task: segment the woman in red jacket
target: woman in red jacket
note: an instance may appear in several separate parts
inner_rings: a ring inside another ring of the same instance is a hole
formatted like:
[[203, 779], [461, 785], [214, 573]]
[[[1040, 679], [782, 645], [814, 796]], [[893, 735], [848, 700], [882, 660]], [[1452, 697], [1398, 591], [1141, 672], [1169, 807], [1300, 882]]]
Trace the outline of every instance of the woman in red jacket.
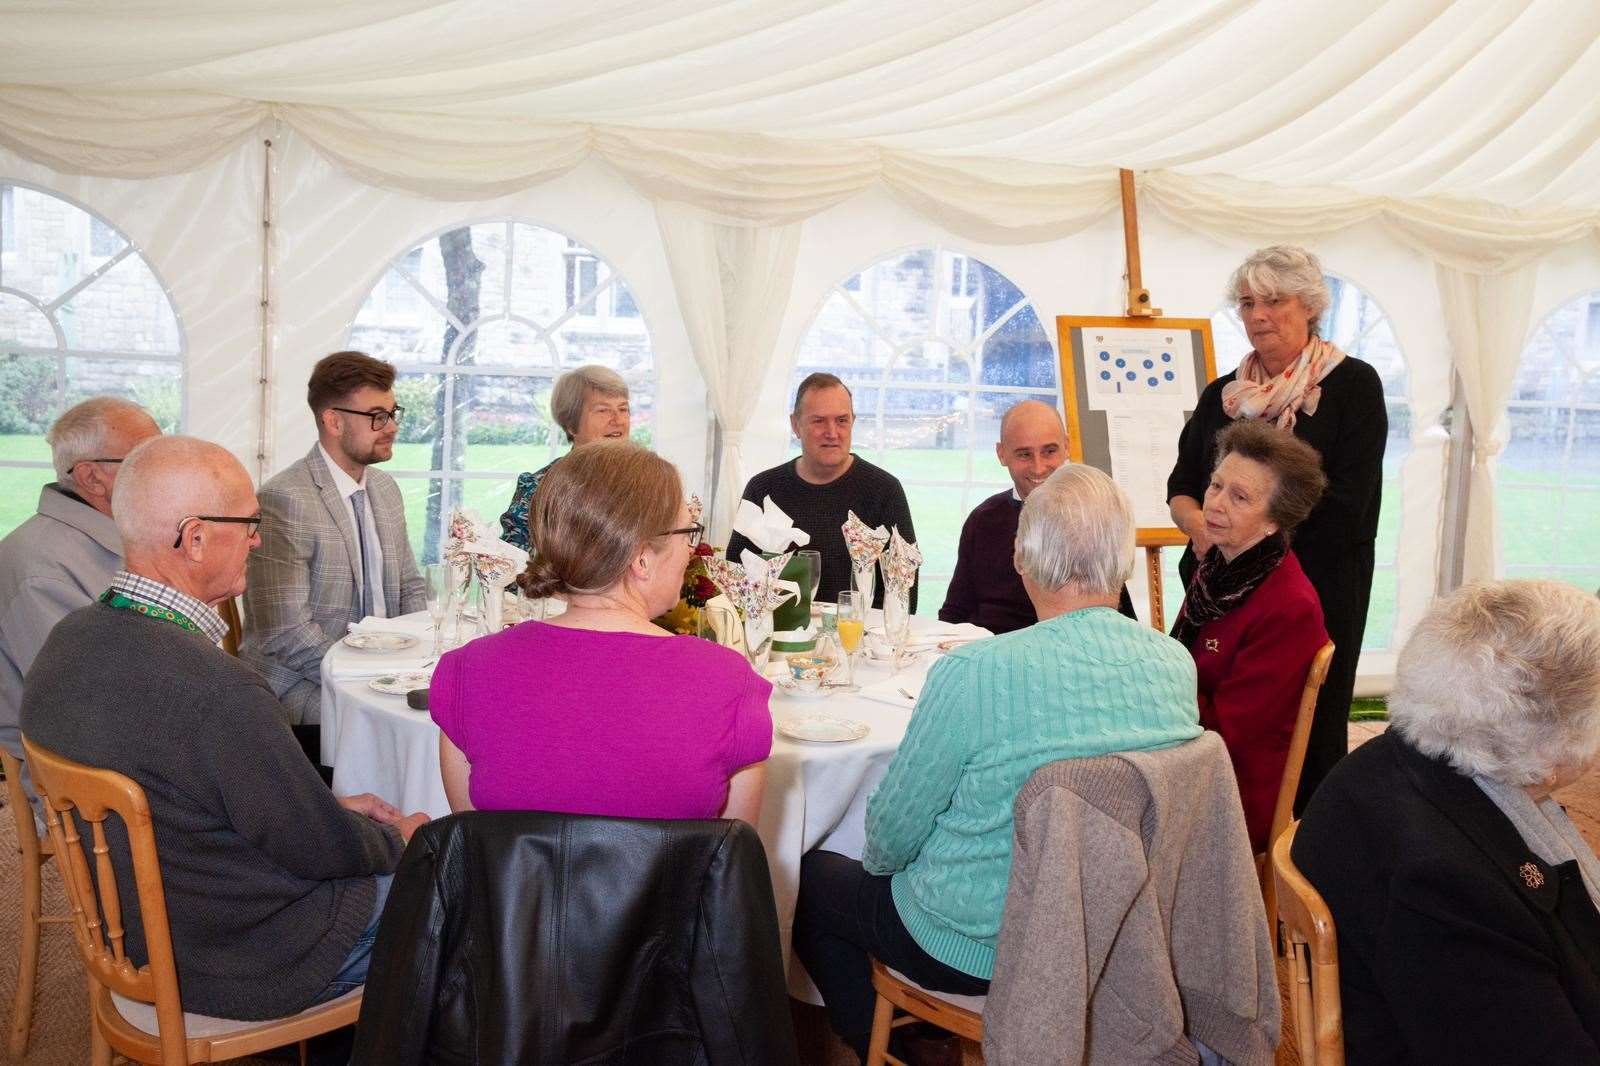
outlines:
[[1328, 640], [1319, 599], [1289, 545], [1292, 531], [1315, 508], [1327, 484], [1318, 453], [1308, 444], [1265, 422], [1241, 419], [1218, 434], [1218, 460], [1205, 493], [1203, 515], [1210, 548], [1197, 566], [1171, 635], [1189, 647], [1197, 666], [1201, 724], [1220, 733], [1231, 754], [1253, 850], [1264, 851], [1306, 675], [1315, 655]]

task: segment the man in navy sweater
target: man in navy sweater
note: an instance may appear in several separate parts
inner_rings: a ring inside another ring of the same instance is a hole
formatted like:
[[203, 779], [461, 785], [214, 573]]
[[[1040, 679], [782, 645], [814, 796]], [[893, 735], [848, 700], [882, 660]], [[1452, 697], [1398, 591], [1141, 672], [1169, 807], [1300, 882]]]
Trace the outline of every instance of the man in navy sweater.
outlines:
[[[1056, 409], [1038, 400], [1024, 400], [1011, 407], [1002, 418], [996, 452], [999, 462], [1007, 468], [1014, 486], [981, 502], [968, 517], [960, 535], [956, 565], [939, 618], [950, 623], [971, 622], [999, 634], [1033, 625], [1038, 617], [1012, 561], [1022, 501], [1069, 458], [1065, 427]], [[1129, 617], [1136, 617], [1125, 587], [1121, 594], [1119, 610]]]

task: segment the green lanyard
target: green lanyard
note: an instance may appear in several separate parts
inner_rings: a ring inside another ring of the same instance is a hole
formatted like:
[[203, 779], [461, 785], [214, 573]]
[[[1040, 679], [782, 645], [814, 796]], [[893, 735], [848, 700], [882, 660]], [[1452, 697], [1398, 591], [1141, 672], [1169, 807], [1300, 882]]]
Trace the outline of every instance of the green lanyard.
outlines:
[[135, 600], [114, 589], [109, 589], [100, 596], [98, 601], [116, 609], [133, 611], [159, 621], [169, 622], [191, 632], [201, 632], [200, 627], [183, 615], [169, 608], [150, 604]]

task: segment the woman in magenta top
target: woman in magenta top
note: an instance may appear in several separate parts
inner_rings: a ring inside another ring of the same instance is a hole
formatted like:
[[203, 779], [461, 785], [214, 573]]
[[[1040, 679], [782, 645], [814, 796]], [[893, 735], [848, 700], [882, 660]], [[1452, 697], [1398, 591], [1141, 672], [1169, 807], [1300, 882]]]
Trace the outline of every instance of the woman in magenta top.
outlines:
[[672, 636], [649, 622], [676, 603], [686, 565], [703, 529], [690, 523], [679, 476], [671, 464], [635, 444], [595, 443], [575, 450], [548, 473], [534, 499], [529, 528], [536, 551], [524, 580], [530, 596], [562, 595], [569, 609], [550, 622], [526, 622], [444, 655], [430, 683], [430, 712], [441, 730], [441, 769], [451, 810], [522, 809], [649, 818], [738, 818], [755, 823], [773, 734], [768, 704], [771, 686], [735, 652], [696, 638]]
[[1196, 662], [1201, 725], [1220, 733], [1231, 754], [1253, 850], [1264, 852], [1305, 680], [1315, 655], [1327, 641], [1320, 601], [1288, 543], [1293, 530], [1314, 509], [1327, 483], [1317, 451], [1299, 439], [1260, 420], [1239, 420], [1217, 435], [1218, 460], [1205, 493], [1203, 515], [1210, 547], [1196, 568], [1171, 635], [1188, 646]]

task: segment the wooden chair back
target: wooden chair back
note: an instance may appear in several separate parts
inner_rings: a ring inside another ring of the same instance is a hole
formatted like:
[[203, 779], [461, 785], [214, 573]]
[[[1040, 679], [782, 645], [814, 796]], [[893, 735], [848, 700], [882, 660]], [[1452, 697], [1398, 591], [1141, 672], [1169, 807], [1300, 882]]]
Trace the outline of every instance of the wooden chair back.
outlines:
[[27, 794], [22, 786], [22, 764], [7, 750], [0, 748], [0, 766], [5, 774], [7, 799], [14, 822], [20, 856], [17, 898], [20, 902], [18, 971], [8, 1049], [12, 1059], [20, 1060], [26, 1053], [31, 1036], [40, 936], [44, 925], [69, 921], [64, 915], [43, 915], [41, 909], [41, 867], [53, 857], [53, 847], [48, 839], [41, 841]]
[[48, 840], [41, 841], [32, 813], [31, 805], [21, 782], [21, 763], [8, 750], [0, 749], [0, 765], [3, 769], [6, 781], [6, 798], [16, 825], [18, 846], [22, 856], [24, 869], [36, 867], [50, 855], [51, 847]]
[[242, 618], [237, 598], [230, 597], [219, 604], [217, 611], [228, 628], [221, 644], [222, 649], [231, 655], [238, 656], [242, 634]]
[[1281, 966], [1289, 981], [1290, 1020], [1303, 1066], [1343, 1066], [1344, 1060], [1336, 930], [1330, 912], [1320, 895], [1293, 863], [1290, 854], [1298, 822], [1294, 822], [1275, 841], [1270, 852], [1276, 903], [1274, 939]]
[[1334, 642], [1329, 641], [1316, 653], [1308, 670], [1303, 688], [1267, 839], [1266, 850], [1256, 856], [1257, 871], [1269, 921], [1274, 913], [1274, 890], [1269, 868], [1272, 846], [1293, 820], [1293, 809], [1303, 771], [1306, 750], [1320, 690], [1326, 679], [1335, 648]]
[[[46, 811], [47, 825], [69, 901], [73, 926], [89, 981], [122, 996], [154, 1005], [159, 1027], [162, 1064], [180, 1066], [187, 1061], [185, 1027], [150, 809], [142, 788], [123, 774], [82, 765], [23, 739], [24, 749]], [[121, 902], [104, 823], [113, 813], [122, 821], [131, 854], [135, 888], [148, 958], [146, 965], [137, 968], [126, 955]], [[80, 837], [79, 820], [88, 826], [91, 839], [87, 844]]]

